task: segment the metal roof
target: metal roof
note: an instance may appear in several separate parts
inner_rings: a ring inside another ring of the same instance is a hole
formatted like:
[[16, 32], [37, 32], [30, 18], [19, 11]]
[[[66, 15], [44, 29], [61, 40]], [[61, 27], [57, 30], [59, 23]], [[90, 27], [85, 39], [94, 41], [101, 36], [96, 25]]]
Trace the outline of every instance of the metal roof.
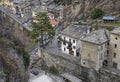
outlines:
[[103, 16], [103, 20], [115, 20], [115, 16]]

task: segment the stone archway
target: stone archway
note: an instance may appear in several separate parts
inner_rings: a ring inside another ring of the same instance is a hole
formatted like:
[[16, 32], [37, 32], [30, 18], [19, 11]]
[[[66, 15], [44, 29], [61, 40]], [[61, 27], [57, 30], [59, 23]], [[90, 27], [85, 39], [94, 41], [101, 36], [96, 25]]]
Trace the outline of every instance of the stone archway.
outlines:
[[108, 65], [108, 61], [106, 60], [103, 61], [103, 66], [107, 66]]

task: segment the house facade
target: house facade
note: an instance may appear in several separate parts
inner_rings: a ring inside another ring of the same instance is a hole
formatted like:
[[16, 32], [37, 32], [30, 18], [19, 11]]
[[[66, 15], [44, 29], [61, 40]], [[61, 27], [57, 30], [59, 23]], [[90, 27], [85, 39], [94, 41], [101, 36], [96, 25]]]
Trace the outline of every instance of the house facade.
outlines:
[[119, 45], [120, 41], [120, 26], [119, 28], [115, 28], [110, 34], [110, 41], [109, 45], [110, 45], [109, 49], [110, 53], [110, 56], [111, 60], [110, 58], [111, 62], [110, 63], [112, 67], [117, 68], [115, 69], [120, 69], [120, 49], [119, 51], [120, 47], [120, 43]]
[[95, 31], [87, 35], [81, 39], [81, 64], [83, 67], [92, 68], [98, 70], [104, 65], [107, 65], [108, 63], [108, 46], [109, 38], [108, 38], [109, 36], [108, 31], [102, 29], [102, 30]]
[[82, 36], [82, 35], [87, 33], [88, 31], [88, 30], [87, 26], [79, 26], [75, 25], [71, 25], [69, 26], [65, 29], [63, 31], [61, 34], [61, 38], [62, 40], [61, 45], [61, 49], [63, 53], [74, 56], [79, 56], [80, 52], [80, 46], [81, 44], [80, 39]]

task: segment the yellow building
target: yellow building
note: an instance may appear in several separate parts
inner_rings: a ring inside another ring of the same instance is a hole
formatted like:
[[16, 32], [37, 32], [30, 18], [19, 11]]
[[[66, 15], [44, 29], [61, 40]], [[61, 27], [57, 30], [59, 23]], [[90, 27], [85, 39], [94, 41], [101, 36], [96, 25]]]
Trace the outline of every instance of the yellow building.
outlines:
[[108, 63], [108, 50], [109, 34], [107, 30], [100, 29], [102, 30], [95, 31], [87, 35], [81, 39], [81, 64], [83, 67], [92, 68], [98, 70], [104, 65], [107, 65]]
[[120, 69], [120, 26], [119, 28], [115, 28], [110, 34], [110, 49], [109, 47], [110, 51], [111, 65], [115, 68]]

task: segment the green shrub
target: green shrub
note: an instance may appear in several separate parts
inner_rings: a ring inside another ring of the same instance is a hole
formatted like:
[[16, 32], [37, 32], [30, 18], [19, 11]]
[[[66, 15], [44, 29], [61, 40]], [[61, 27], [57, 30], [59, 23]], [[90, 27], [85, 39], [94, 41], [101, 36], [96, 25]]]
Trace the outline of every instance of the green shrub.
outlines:
[[22, 55], [24, 62], [25, 67], [27, 68], [29, 66], [30, 60], [30, 55], [23, 49], [25, 48], [18, 48], [17, 52], [21, 55]]
[[23, 55], [24, 60], [26, 68], [27, 66], [28, 68], [30, 61], [30, 55], [25, 51]]
[[59, 70], [53, 66], [51, 66], [49, 70], [50, 72], [51, 73], [56, 75], [59, 74]]
[[101, 17], [105, 14], [104, 13], [101, 9], [95, 8], [91, 13], [91, 18], [94, 19]]

